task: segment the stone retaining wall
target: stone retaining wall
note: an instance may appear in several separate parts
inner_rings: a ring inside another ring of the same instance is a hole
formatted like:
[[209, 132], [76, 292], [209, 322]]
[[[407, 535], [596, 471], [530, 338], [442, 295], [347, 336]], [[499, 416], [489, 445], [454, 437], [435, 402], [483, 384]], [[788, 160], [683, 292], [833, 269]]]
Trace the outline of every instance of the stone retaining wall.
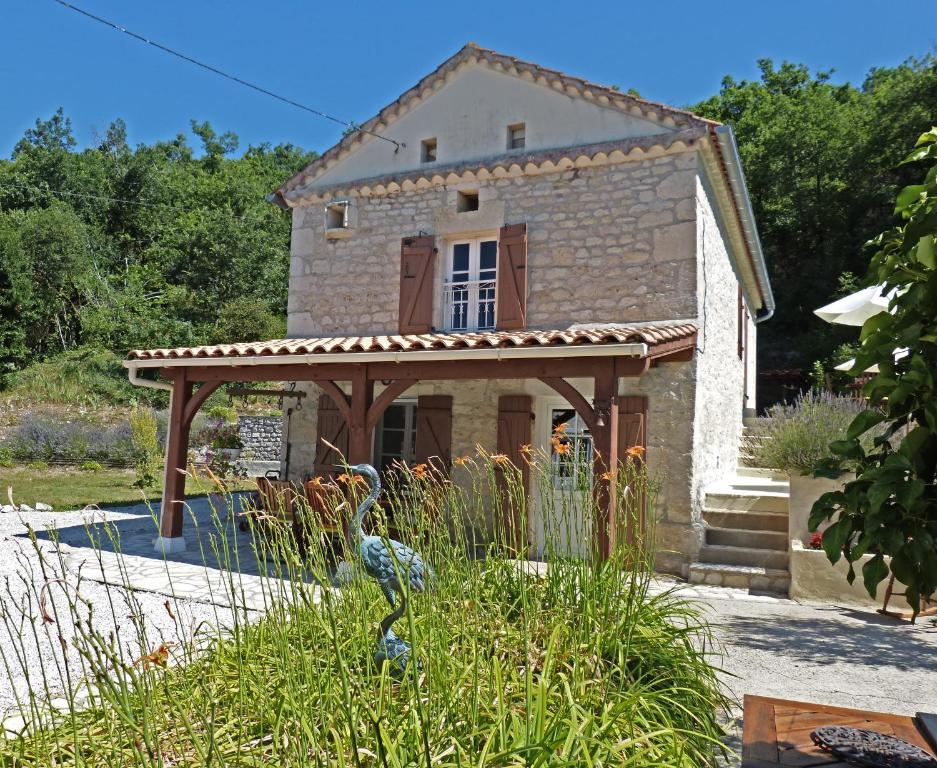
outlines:
[[281, 416], [249, 416], [241, 415], [238, 419], [238, 427], [239, 435], [243, 443], [243, 451], [242, 455], [256, 461], [278, 461], [280, 457], [282, 430], [283, 421]]

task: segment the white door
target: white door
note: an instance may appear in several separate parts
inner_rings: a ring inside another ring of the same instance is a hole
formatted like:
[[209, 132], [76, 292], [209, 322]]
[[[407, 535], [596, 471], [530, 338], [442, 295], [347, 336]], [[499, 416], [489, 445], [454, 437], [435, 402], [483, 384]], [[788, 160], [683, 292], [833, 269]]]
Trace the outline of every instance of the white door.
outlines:
[[535, 556], [542, 558], [551, 553], [556, 555], [589, 558], [592, 552], [591, 497], [593, 447], [589, 430], [573, 408], [562, 398], [538, 398], [536, 409], [536, 443], [540, 450], [539, 462], [544, 463], [543, 472], [534, 474], [532, 482], [536, 484], [537, 491], [530, 515], [530, 535]]

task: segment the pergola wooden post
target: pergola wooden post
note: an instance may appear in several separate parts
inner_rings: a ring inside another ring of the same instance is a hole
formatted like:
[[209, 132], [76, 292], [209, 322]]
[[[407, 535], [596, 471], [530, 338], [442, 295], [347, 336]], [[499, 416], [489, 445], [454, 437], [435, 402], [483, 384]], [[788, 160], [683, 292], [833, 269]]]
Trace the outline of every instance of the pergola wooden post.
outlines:
[[221, 381], [205, 382], [194, 392], [194, 383], [187, 368], [163, 370], [163, 376], [172, 380], [166, 444], [163, 489], [159, 525], [159, 535], [155, 543], [156, 549], [164, 553], [184, 551], [186, 547], [182, 533], [183, 525], [188, 445], [190, 429], [193, 418], [206, 399], [221, 385]]
[[594, 381], [594, 424], [592, 431], [595, 454], [593, 488], [600, 514], [598, 528], [593, 538], [596, 555], [601, 559], [607, 559], [616, 546], [615, 536], [617, 523], [615, 512], [617, 503], [615, 475], [618, 467], [618, 389], [619, 379], [615, 371], [614, 360], [609, 359], [596, 374]]

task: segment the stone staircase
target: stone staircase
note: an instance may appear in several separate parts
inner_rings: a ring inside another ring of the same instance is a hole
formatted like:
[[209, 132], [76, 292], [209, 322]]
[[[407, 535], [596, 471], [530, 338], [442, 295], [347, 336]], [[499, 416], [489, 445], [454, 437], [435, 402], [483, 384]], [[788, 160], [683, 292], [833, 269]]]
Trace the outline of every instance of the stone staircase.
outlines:
[[786, 595], [790, 584], [788, 526], [788, 508], [789, 488], [786, 476], [771, 470], [739, 466], [735, 478], [707, 489], [704, 501], [703, 518], [706, 525], [705, 542], [699, 554], [699, 561], [689, 566], [689, 582], [749, 589], [753, 591]]

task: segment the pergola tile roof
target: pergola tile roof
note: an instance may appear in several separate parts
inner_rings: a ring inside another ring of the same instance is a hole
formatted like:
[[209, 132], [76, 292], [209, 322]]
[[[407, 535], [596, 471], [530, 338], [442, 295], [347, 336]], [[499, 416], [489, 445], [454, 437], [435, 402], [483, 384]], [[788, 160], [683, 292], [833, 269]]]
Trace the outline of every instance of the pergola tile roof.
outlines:
[[611, 344], [644, 343], [650, 347], [695, 339], [697, 325], [685, 322], [587, 326], [558, 330], [489, 331], [458, 333], [430, 333], [424, 334], [321, 337], [297, 339], [282, 339], [258, 342], [164, 349], [132, 350], [128, 356], [135, 360], [231, 358], [266, 356], [271, 357], [336, 353], [360, 353], [487, 349], [504, 348], [581, 346]]

